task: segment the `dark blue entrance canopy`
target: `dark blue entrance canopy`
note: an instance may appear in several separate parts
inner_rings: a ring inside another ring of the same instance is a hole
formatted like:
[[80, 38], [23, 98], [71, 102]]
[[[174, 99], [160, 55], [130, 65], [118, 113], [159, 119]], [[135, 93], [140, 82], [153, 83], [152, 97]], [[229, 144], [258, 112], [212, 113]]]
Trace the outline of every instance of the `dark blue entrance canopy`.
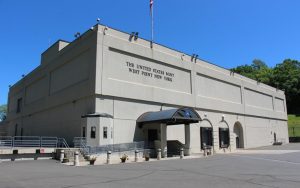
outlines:
[[194, 123], [198, 123], [201, 119], [199, 115], [193, 108], [183, 107], [184, 108], [164, 110], [153, 112], [147, 112], [143, 114], [137, 119], [137, 123], [138, 125], [142, 125], [152, 123], [164, 123], [168, 125], [187, 124]]

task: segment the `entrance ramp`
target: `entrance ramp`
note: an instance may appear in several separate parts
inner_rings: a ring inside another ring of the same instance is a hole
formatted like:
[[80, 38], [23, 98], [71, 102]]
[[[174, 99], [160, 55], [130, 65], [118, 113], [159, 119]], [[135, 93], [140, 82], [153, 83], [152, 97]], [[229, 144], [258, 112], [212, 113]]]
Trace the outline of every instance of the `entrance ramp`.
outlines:
[[177, 140], [168, 140], [167, 143], [167, 157], [176, 157], [180, 156], [180, 150], [182, 147], [183, 149], [185, 145], [179, 141]]

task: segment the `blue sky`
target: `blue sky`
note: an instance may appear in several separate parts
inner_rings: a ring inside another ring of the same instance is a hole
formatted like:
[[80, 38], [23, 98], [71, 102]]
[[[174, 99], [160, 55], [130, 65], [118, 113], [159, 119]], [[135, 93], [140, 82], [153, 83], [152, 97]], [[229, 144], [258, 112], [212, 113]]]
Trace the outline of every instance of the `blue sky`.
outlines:
[[[250, 64], [256, 58], [263, 60], [270, 66], [274, 66], [287, 58], [300, 60], [300, 0], [294, 0], [183, 0], [154, 0], [155, 41], [159, 43], [189, 54], [196, 53], [200, 58], [226, 68], [230, 68], [244, 64]], [[96, 23], [97, 17], [101, 18], [101, 23], [127, 32], [138, 31], [141, 37], [149, 39], [150, 34], [149, 0], [53, 0], [49, 1], [27, 0], [0, 0], [0, 62], [1, 68], [0, 81], [0, 104], [5, 104], [7, 100], [8, 85], [12, 85], [21, 78], [21, 74], [27, 74], [40, 64], [40, 54], [58, 39], [72, 41], [76, 32], [84, 32]]]

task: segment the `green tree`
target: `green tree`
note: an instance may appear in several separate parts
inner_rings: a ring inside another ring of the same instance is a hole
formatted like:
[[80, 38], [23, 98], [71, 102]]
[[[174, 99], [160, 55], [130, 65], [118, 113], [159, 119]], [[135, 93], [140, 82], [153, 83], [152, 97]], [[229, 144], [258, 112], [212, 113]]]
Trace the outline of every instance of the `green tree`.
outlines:
[[299, 113], [300, 111], [300, 62], [295, 60], [287, 59], [280, 64], [277, 64], [274, 69], [273, 72], [272, 86], [276, 87], [285, 91], [287, 104], [289, 113]]
[[266, 63], [258, 59], [254, 59], [251, 65], [245, 65], [239, 66], [235, 68], [231, 69], [232, 71], [247, 77], [269, 85], [271, 84], [271, 82], [273, 75], [273, 70], [266, 65]]
[[258, 71], [262, 69], [268, 68], [268, 67], [264, 61], [263, 63], [263, 61], [258, 59], [254, 59], [252, 62], [251, 67], [252, 65], [253, 69]]
[[273, 68], [269, 68], [264, 62], [258, 59], [254, 59], [251, 65], [244, 65], [231, 69], [233, 71], [247, 77], [258, 81], [272, 86], [285, 91], [288, 113], [300, 114], [300, 62], [296, 60], [286, 59], [282, 63], [278, 64]]
[[2, 121], [6, 119], [7, 113], [7, 105], [1, 105], [0, 108], [0, 121]]

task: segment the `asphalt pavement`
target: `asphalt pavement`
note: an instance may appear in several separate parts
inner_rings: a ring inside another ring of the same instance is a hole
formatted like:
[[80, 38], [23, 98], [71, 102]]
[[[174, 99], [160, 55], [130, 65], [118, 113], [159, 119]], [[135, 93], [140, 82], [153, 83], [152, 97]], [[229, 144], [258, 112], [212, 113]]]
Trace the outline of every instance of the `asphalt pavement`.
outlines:
[[[219, 154], [205, 158], [169, 160], [137, 163], [108, 165], [76, 167], [63, 165], [53, 160], [24, 161], [6, 162], [0, 163], [0, 188], [97, 188], [107, 188], [133, 188], [137, 187], [154, 188], [163, 188], [167, 187], [178, 188], [200, 187], [207, 188], [242, 188], [267, 187], [300, 188], [300, 150], [295, 149], [300, 148], [300, 144], [293, 145], [294, 151], [270, 154], [268, 153], [241, 153]], [[273, 150], [270, 147], [265, 150]], [[285, 147], [291, 147], [289, 144]]]

